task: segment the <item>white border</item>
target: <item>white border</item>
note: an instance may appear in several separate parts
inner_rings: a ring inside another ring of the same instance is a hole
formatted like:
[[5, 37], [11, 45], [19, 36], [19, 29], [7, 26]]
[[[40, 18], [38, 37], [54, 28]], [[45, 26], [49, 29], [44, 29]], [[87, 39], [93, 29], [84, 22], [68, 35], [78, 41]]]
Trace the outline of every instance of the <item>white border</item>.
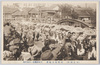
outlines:
[[[2, 6], [1, 4], [2, 8], [2, 22], [1, 27], [2, 25], [1, 29], [2, 27], [2, 38], [1, 51], [2, 49], [1, 56], [1, 60], [3, 64], [33, 64], [33, 61], [30, 61], [30, 63], [26, 62], [28, 63], [23, 63], [23, 61], [3, 61], [3, 4], [7, 3], [11, 4], [9, 3], [66, 3], [64, 2], [69, 3], [96, 3], [97, 4], [96, 8], [97, 6], [96, 10], [97, 8], [96, 12], [97, 11], [96, 15], [97, 13], [97, 19], [96, 17], [97, 21], [96, 23], [97, 25], [96, 30], [97, 28], [96, 32], [97, 30], [97, 40], [96, 38], [97, 42], [97, 60], [96, 61], [92, 60], [71, 60], [63, 61], [64, 64], [73, 64], [77, 64], [78, 61], [78, 64], [98, 64], [99, 62], [99, 1], [2, 1]], [[47, 63], [48, 65], [47, 61], [42, 61], [42, 63]], [[52, 64], [56, 64], [58, 63], [54, 63]], [[37, 64], [42, 64], [40, 63], [39, 63]], [[63, 64], [61, 63], [60, 63], [58, 64]], [[53, 62], [52, 60], [51, 62]], [[73, 63], [71, 63], [72, 61]], [[68, 62], [69, 62], [70, 63], [68, 63]], [[74, 63], [74, 62], [75, 62], [76, 63]], [[51, 64], [51, 63], [50, 62], [50, 64]]]

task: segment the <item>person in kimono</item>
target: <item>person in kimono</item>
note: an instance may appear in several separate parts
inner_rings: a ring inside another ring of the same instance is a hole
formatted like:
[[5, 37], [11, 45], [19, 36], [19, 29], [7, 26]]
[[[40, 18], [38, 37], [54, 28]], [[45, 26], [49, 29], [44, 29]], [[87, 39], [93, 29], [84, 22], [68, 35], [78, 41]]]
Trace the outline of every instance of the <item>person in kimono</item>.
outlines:
[[90, 46], [88, 54], [88, 59], [95, 60], [96, 58], [96, 52], [97, 54], [96, 49], [96, 36], [94, 34], [92, 37], [91, 35], [91, 39], [89, 44]]

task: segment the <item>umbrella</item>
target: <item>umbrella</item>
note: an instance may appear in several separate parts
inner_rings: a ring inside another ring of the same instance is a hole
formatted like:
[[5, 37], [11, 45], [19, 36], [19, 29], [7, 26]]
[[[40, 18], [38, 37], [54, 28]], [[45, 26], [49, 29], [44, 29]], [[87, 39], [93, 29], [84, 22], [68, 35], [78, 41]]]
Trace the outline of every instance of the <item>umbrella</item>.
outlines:
[[89, 30], [84, 31], [85, 34], [90, 35], [96, 35], [96, 31], [91, 29]]
[[67, 26], [63, 27], [67, 29], [65, 30], [73, 30], [75, 28], [72, 26]]
[[68, 32], [67, 31], [69, 30], [67, 30], [63, 28], [60, 29], [60, 30]]
[[75, 32], [79, 33], [85, 31], [80, 27], [76, 27], [76, 28], [72, 26], [69, 28], [70, 33], [71, 32]]
[[90, 30], [90, 28], [84, 28], [84, 31], [86, 31]]
[[64, 28], [58, 25], [55, 25], [55, 27], [53, 28], [57, 29]]
[[77, 27], [75, 28], [77, 32], [83, 32], [84, 31], [81, 27]]

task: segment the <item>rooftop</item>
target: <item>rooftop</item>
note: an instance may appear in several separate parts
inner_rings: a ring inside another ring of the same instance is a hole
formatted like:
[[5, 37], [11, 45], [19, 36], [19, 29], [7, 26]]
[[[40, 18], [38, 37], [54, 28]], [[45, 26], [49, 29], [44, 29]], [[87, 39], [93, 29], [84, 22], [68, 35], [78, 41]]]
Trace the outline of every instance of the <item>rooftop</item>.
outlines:
[[3, 13], [13, 13], [19, 10], [17, 8], [13, 8], [4, 6], [3, 9]]
[[16, 11], [16, 12], [11, 15], [28, 15], [28, 12], [26, 11]]
[[35, 13], [35, 14], [40, 12], [36, 9], [34, 8], [33, 8], [28, 12], [31, 13]]

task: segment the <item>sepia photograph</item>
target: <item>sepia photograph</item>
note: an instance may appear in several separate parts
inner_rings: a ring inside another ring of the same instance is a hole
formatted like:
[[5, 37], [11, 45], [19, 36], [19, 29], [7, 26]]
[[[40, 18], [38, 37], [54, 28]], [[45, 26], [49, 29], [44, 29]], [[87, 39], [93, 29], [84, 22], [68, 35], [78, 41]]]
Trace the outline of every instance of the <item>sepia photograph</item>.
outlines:
[[42, 63], [46, 63], [46, 61], [51, 61], [51, 63], [54, 61], [61, 61], [62, 63], [66, 63], [69, 61], [77, 62], [82, 63], [98, 63], [98, 57], [99, 59], [98, 52], [99, 54], [98, 48], [99, 50], [98, 32], [98, 2], [77, 2], [79, 1], [73, 2], [62, 1], [52, 2], [30, 2], [20, 1], [16, 2], [10, 1], [5, 2], [7, 1], [3, 2], [2, 3], [2, 54], [2, 63], [25, 63], [22, 61], [31, 61], [29, 62], [36, 61], [41, 61]]

